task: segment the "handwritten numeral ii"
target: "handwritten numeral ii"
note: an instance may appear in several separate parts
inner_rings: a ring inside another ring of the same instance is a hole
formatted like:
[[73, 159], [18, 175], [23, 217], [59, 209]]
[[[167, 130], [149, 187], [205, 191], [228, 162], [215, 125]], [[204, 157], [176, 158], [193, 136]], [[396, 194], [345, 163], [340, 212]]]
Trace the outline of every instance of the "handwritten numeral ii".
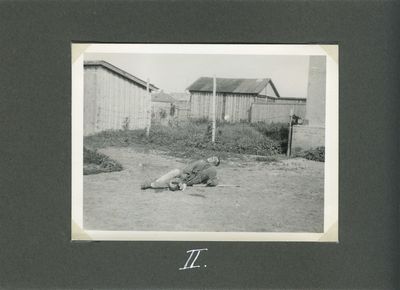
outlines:
[[[191, 254], [190, 255], [184, 266], [184, 267], [178, 269], [181, 270], [196, 268], [201, 267], [198, 265], [194, 265], [194, 264], [199, 256], [201, 251], [205, 251], [209, 250], [206, 248], [202, 248], [204, 249], [193, 249], [186, 252]], [[189, 267], [189, 263], [194, 255], [196, 255], [195, 256], [192, 261]]]

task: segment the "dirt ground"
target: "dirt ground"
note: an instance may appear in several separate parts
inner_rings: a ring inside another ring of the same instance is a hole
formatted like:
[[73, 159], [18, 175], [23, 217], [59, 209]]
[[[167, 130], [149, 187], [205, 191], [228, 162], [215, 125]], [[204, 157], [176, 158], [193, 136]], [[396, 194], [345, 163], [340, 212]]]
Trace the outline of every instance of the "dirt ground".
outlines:
[[111, 147], [99, 151], [118, 161], [125, 167], [122, 172], [104, 173], [84, 176], [84, 228], [94, 230], [177, 231], [278, 232], [323, 232], [323, 195], [324, 163], [299, 159], [282, 160], [274, 163], [259, 162], [250, 157], [245, 160], [234, 159], [224, 160], [218, 168], [219, 183], [240, 185], [240, 187], [189, 187], [184, 191], [139, 190], [141, 182], [158, 177], [174, 168], [183, 168], [187, 161], [181, 160], [152, 151], [146, 152], [136, 149]]

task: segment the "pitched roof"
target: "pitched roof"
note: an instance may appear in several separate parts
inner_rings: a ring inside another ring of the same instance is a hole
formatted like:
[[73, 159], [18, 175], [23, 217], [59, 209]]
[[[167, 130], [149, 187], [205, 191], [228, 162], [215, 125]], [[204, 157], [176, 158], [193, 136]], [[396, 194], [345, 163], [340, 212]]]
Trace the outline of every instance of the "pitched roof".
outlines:
[[170, 93], [171, 96], [177, 101], [189, 101], [190, 99], [190, 94], [186, 92], [173, 92], [175, 93]]
[[170, 95], [163, 92], [158, 92], [160, 93], [156, 93], [152, 94], [152, 102], [161, 102], [174, 103], [176, 100], [171, 96]]
[[[267, 78], [261, 79], [244, 79], [222, 78], [216, 78], [216, 91], [219, 93], [226, 93], [249, 94], [258, 94], [270, 83], [276, 94], [279, 95], [271, 79]], [[209, 77], [201, 77], [186, 89], [190, 91], [211, 92], [213, 91], [213, 78]]]
[[[119, 68], [105, 61], [99, 60], [96, 60], [92, 61], [86, 61], [84, 62], [84, 66], [101, 66], [117, 74], [125, 79], [126, 79], [135, 83], [145, 88], [147, 87], [147, 82], [138, 78]], [[157, 90], [158, 90], [158, 87], [150, 83], [149, 86], [150, 91]]]

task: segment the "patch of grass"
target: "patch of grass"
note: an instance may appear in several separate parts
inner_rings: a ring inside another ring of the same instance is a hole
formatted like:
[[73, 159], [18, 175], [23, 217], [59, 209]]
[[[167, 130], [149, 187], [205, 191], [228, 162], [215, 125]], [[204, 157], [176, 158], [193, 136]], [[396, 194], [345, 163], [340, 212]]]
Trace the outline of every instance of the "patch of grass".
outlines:
[[91, 136], [85, 137], [85, 145], [95, 148], [101, 148], [111, 146], [127, 146], [144, 145], [150, 149], [157, 149], [165, 151], [174, 156], [188, 158], [200, 158], [211, 155], [218, 155], [222, 158], [230, 154], [247, 154], [268, 156], [282, 153], [280, 142], [269, 137], [255, 129], [253, 126], [247, 123], [219, 123], [217, 127], [216, 138], [216, 142], [212, 144], [211, 140], [210, 123], [202, 120], [194, 120], [196, 121], [175, 124], [174, 126], [165, 126], [154, 124], [151, 128], [149, 137], [146, 137], [145, 130], [131, 130], [109, 131], [104, 132]]
[[322, 147], [317, 147], [312, 149], [299, 152], [294, 156], [298, 157], [302, 157], [306, 159], [311, 160], [322, 162], [326, 161], [325, 160], [325, 147], [321, 146]]
[[120, 171], [123, 169], [121, 164], [107, 156], [94, 150], [89, 149], [84, 146], [83, 162], [84, 160], [84, 169], [83, 171], [84, 175], [94, 174], [103, 172], [107, 172]]

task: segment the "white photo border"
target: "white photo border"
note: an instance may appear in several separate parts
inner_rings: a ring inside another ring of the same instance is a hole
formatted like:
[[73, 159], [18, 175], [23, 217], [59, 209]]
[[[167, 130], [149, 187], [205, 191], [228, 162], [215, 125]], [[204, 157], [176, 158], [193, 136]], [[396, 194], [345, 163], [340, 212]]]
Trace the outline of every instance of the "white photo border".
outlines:
[[[339, 73], [338, 60], [339, 46], [335, 44], [329, 45], [296, 45], [286, 44], [282, 45], [238, 44], [125, 44], [109, 43], [105, 44], [77, 43], [71, 43], [72, 76], [71, 123], [72, 134], [71, 179], [71, 240], [145, 241], [155, 240], [166, 241], [234, 241], [238, 242], [247, 241], [322, 242], [339, 242], [338, 229], [339, 197], [338, 193], [339, 139]], [[325, 161], [324, 184], [324, 233], [246, 232], [183, 232], [161, 231], [104, 231], [84, 230], [83, 225], [83, 97], [83, 71], [84, 53], [130, 53], [153, 54], [208, 54], [265, 55], [321, 55], [326, 56], [326, 92]]]

